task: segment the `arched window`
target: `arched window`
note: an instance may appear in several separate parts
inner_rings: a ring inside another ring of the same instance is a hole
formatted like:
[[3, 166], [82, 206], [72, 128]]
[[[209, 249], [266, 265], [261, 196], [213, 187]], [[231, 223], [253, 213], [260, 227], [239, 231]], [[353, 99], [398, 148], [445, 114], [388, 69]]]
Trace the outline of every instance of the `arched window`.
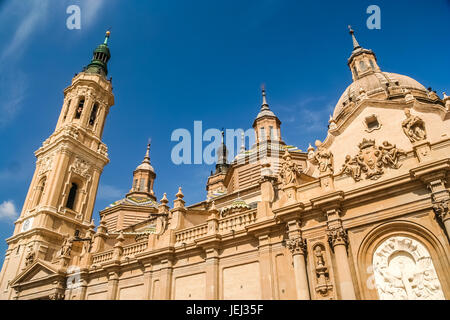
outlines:
[[97, 116], [98, 108], [98, 103], [95, 103], [91, 112], [89, 121], [89, 125], [93, 126], [95, 122]]
[[78, 106], [75, 113], [75, 119], [80, 119], [84, 106], [85, 101], [84, 98], [81, 98], [79, 102]]
[[44, 191], [46, 181], [46, 177], [44, 177], [39, 183], [36, 190], [35, 206], [39, 204], [41, 201], [42, 196]]
[[260, 129], [260, 141], [262, 141], [266, 140], [265, 128], [263, 127], [261, 128]]
[[359, 65], [360, 69], [362, 72], [366, 70], [366, 68], [367, 68], [365, 63], [363, 62], [365, 61], [360, 61]]
[[68, 112], [71, 104], [71, 100], [69, 100], [66, 106], [64, 114], [63, 121], [65, 121], [67, 117]]
[[70, 189], [66, 204], [66, 207], [72, 210], [74, 209], [74, 206], [76, 198], [78, 187], [79, 186], [75, 183], [72, 183], [71, 189]]
[[374, 68], [375, 70], [375, 68], [374, 64], [372, 60], [369, 60], [370, 64], [373, 70]]

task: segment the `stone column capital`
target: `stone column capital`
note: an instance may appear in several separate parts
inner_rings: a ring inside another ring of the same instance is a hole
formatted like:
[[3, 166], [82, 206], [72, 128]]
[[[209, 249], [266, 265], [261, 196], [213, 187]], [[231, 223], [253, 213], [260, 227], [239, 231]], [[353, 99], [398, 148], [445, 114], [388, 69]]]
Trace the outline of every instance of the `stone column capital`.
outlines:
[[433, 205], [433, 209], [436, 215], [443, 223], [447, 220], [450, 219], [449, 208], [449, 204], [450, 200], [448, 198], [447, 200], [443, 200], [439, 202], [434, 203]]
[[334, 249], [334, 247], [341, 245], [344, 245], [346, 248], [348, 245], [348, 238], [347, 231], [341, 226], [337, 226], [335, 227], [330, 227], [327, 229], [328, 241], [330, 245], [330, 247]]
[[305, 240], [301, 237], [296, 237], [298, 238], [290, 239], [286, 240], [286, 246], [290, 251], [293, 256], [296, 255], [300, 254], [301, 255], [306, 255], [307, 247], [306, 240]]

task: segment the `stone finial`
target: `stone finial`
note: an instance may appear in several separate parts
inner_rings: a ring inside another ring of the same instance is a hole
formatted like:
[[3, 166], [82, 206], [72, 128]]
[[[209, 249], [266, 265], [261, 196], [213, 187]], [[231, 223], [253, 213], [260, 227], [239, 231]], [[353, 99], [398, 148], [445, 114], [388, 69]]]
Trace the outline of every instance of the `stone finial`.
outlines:
[[312, 146], [310, 142], [309, 145], [308, 150], [307, 148], [308, 153], [314, 151], [315, 150], [313, 146]]
[[99, 227], [97, 229], [97, 233], [107, 234], [105, 233], [107, 233], [107, 229], [105, 220], [104, 216], [105, 215], [101, 216], [100, 223]]
[[446, 93], [447, 92], [443, 92], [443, 100], [445, 100], [450, 99], [449, 95], [448, 97]]
[[182, 189], [180, 186], [179, 189], [176, 195], [177, 199], [182, 199], [184, 198], [184, 194], [182, 193]]
[[168, 205], [167, 205], [169, 201], [168, 201], [166, 193], [164, 193], [162, 199], [160, 200], [160, 204], [158, 208], [158, 213], [168, 213], [169, 209]]
[[183, 192], [182, 194], [182, 189], [180, 186], [179, 189], [176, 195], [176, 199], [174, 201], [174, 208], [184, 208], [185, 201], [183, 200], [184, 196]]
[[168, 201], [169, 202], [167, 198], [167, 194], [165, 193], [164, 192], [162, 199], [160, 201], [161, 204], [166, 205], [167, 205]]
[[119, 241], [117, 242], [123, 242], [125, 240], [124, 235], [122, 230], [121, 230], [118, 237], [115, 239]]

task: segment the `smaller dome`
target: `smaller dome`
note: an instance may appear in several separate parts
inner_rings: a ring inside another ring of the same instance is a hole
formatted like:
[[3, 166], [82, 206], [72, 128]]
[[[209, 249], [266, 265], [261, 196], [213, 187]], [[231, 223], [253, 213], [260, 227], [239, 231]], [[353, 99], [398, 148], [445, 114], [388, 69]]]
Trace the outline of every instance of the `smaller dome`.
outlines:
[[361, 90], [365, 92], [369, 98], [385, 97], [386, 83], [392, 83], [404, 89], [412, 90], [414, 94], [420, 94], [426, 97], [427, 95], [427, 91], [425, 87], [417, 81], [407, 76], [394, 73], [382, 72], [374, 72], [351, 83], [342, 94], [335, 107], [333, 115], [333, 119], [336, 119], [346, 107], [350, 101], [356, 99], [361, 94]]
[[136, 170], [146, 170], [154, 172], [154, 168], [149, 164], [151, 163], [145, 162], [141, 163], [138, 167], [137, 165]]
[[267, 105], [266, 105], [262, 107], [256, 118], [257, 119], [258, 119], [262, 117], [267, 116], [276, 117], [274, 113], [271, 111]]

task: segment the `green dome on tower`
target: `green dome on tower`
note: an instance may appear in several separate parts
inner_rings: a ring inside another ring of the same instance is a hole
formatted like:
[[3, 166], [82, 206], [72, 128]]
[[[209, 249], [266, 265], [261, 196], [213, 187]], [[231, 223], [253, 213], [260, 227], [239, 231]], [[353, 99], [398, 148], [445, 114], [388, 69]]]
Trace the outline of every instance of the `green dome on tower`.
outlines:
[[90, 73], [101, 74], [105, 77], [108, 73], [107, 64], [111, 56], [107, 43], [110, 36], [110, 31], [107, 31], [105, 38], [104, 43], [100, 44], [93, 52], [93, 57], [90, 64], [84, 68], [83, 72]]

